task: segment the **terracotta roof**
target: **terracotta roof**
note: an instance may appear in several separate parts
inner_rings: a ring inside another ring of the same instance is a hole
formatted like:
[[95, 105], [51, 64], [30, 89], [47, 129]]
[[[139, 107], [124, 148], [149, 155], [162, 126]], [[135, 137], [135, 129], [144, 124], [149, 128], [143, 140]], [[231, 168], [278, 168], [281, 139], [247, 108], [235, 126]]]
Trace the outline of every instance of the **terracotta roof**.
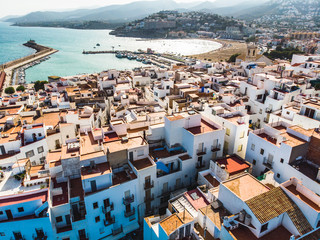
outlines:
[[312, 230], [312, 227], [304, 215], [299, 208], [285, 193], [279, 186], [265, 193], [259, 195], [245, 202], [249, 207], [253, 213], [261, 223], [265, 223], [276, 217], [277, 217], [284, 213], [287, 213], [293, 223], [300, 234], [303, 235]]

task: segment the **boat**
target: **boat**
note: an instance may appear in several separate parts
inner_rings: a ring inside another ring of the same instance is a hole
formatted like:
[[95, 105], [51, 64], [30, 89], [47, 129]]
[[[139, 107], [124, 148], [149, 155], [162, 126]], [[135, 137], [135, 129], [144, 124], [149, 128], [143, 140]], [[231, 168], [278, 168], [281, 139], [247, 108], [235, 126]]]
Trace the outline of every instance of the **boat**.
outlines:
[[96, 46], [100, 46], [99, 42], [98, 44], [97, 42]]
[[136, 58], [137, 61], [140, 62], [144, 59], [141, 58]]
[[123, 54], [119, 52], [116, 54], [117, 59], [118, 58], [123, 58]]
[[144, 64], [151, 64], [151, 61], [148, 59], [146, 59], [141, 62]]

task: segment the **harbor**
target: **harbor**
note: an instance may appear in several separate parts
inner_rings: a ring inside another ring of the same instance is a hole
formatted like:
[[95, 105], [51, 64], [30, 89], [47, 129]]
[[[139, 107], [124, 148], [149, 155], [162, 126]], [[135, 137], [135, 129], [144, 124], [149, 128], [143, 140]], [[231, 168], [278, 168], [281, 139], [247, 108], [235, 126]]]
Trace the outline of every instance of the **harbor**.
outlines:
[[113, 54], [119, 59], [135, 60], [144, 64], [149, 65], [155, 65], [161, 68], [168, 68], [173, 64], [186, 64], [186, 60], [178, 56], [171, 54], [166, 54], [156, 53], [149, 49], [146, 51], [138, 50], [138, 51], [116, 50], [111, 50], [87, 51], [83, 50], [82, 54]]
[[36, 43], [32, 39], [26, 43], [22, 45], [36, 50], [36, 53], [5, 63], [0, 66], [1, 71], [5, 73], [5, 78], [2, 84], [2, 92], [6, 88], [12, 85], [23, 84], [25, 83], [24, 77], [26, 76], [24, 72], [26, 69], [38, 64], [46, 60], [48, 60], [50, 55], [58, 52], [58, 50], [48, 47], [40, 45]]

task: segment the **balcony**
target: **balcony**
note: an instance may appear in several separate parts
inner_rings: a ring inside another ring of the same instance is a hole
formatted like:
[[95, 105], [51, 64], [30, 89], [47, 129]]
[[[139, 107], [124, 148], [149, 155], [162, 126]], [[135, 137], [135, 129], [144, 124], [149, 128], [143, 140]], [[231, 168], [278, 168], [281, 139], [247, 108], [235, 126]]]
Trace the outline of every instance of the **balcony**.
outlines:
[[154, 187], [154, 181], [152, 180], [153, 181], [144, 183], [144, 190], [146, 190], [150, 189]]
[[72, 229], [72, 225], [67, 225], [63, 227], [56, 227], [56, 230], [58, 234], [61, 233], [69, 231], [73, 230]]
[[115, 216], [114, 216], [104, 219], [104, 225], [107, 226], [111, 225], [111, 224], [115, 223]]
[[134, 215], [135, 213], [135, 208], [134, 207], [129, 211], [125, 211], [124, 215], [126, 216], [124, 217], [129, 217]]
[[211, 146], [211, 150], [212, 152], [216, 152], [221, 150], [221, 144], [217, 144], [216, 146]]
[[145, 196], [144, 201], [145, 202], [149, 202], [154, 200], [154, 194], [150, 195], [152, 196]]
[[108, 206], [101, 206], [102, 212], [105, 214], [113, 210], [114, 210], [114, 204], [113, 203]]
[[112, 229], [112, 235], [114, 236], [119, 234], [123, 232], [123, 228], [122, 225], [120, 227]]
[[133, 194], [129, 196], [123, 198], [123, 204], [126, 205], [130, 204], [130, 203], [134, 202], [134, 195]]
[[273, 161], [271, 161], [266, 158], [264, 158], [263, 163], [263, 165], [270, 169], [274, 168], [273, 167]]
[[198, 149], [197, 152], [198, 157], [200, 155], [205, 155], [207, 150], [206, 148], [201, 148], [203, 149]]
[[205, 164], [203, 163], [200, 164], [200, 162], [197, 162], [196, 168], [199, 169], [201, 169], [205, 167]]

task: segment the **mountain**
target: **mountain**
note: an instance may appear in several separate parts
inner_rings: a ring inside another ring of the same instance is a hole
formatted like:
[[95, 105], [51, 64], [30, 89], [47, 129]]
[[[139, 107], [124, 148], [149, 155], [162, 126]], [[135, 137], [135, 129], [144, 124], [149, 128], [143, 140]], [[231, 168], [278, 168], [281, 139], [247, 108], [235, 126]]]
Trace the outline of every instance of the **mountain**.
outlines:
[[286, 20], [291, 19], [293, 20], [299, 18], [311, 17], [311, 18], [315, 17], [319, 17], [320, 11], [320, 0], [303, 0], [303, 2], [300, 0], [272, 0], [263, 4], [238, 11], [234, 16], [239, 18], [251, 20], [259, 18], [268, 19]]
[[6, 19], [7, 22], [22, 23], [40, 22], [61, 21], [77, 20], [88, 21], [98, 20], [101, 21], [119, 21], [121, 22], [133, 20], [147, 16], [150, 14], [163, 10], [167, 10], [184, 9], [185, 6], [194, 6], [194, 4], [187, 4], [177, 3], [172, 0], [158, 0], [154, 1], [139, 1], [121, 5], [112, 5], [104, 7], [93, 9], [82, 9], [78, 10], [61, 12], [47, 11], [41, 11], [33, 12], [21, 17], [16, 18], [12, 18]]

